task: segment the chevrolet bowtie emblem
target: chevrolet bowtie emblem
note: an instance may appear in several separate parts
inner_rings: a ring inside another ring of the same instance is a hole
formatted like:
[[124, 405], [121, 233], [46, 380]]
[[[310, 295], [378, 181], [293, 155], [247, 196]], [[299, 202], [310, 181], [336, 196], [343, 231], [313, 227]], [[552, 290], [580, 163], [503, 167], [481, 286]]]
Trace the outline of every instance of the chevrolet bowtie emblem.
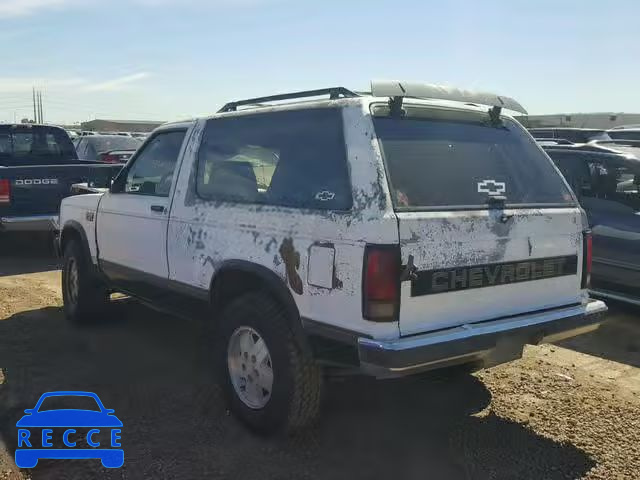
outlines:
[[480, 193], [485, 193], [491, 196], [498, 196], [504, 194], [506, 191], [506, 184], [503, 182], [498, 182], [491, 179], [487, 179], [477, 183], [478, 190], [476, 190]]

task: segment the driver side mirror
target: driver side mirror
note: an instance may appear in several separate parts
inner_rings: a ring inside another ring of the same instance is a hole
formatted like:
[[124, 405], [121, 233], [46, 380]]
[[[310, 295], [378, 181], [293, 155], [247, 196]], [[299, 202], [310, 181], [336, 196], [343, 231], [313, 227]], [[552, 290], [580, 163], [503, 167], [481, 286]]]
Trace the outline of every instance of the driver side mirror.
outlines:
[[110, 193], [122, 193], [125, 191], [125, 187], [127, 175], [127, 171], [123, 168], [114, 179], [113, 179], [109, 189]]

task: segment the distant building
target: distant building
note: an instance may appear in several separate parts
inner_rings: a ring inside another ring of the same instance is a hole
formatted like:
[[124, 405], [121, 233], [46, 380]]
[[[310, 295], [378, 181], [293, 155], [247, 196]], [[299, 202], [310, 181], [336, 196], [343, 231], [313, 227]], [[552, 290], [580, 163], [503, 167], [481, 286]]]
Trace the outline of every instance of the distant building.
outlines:
[[164, 121], [152, 121], [130, 120], [114, 120], [96, 119], [90, 121], [81, 123], [81, 129], [89, 131], [109, 131], [118, 132], [122, 131], [127, 132], [150, 132], [159, 126], [165, 123]]
[[640, 114], [607, 112], [601, 113], [576, 113], [520, 116], [516, 117], [524, 126], [529, 128], [542, 127], [566, 127], [587, 128], [608, 129], [619, 125], [640, 124]]

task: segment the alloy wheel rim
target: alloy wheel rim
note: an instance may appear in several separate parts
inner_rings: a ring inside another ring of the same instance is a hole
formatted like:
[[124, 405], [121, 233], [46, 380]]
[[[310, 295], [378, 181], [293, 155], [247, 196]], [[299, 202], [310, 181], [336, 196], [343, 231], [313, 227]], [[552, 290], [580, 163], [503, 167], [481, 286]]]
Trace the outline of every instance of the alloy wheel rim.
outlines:
[[267, 404], [271, 396], [273, 385], [273, 368], [270, 353], [264, 340], [255, 329], [245, 326], [241, 326], [234, 331], [230, 338], [227, 351], [227, 363], [231, 382], [236, 393], [242, 402], [250, 408], [255, 409], [261, 409]]

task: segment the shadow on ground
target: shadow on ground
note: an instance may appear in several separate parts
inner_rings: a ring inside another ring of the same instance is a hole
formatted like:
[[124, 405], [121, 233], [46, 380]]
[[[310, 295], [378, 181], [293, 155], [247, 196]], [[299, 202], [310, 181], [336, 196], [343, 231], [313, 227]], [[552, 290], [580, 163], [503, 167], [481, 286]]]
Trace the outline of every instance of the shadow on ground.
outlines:
[[579, 336], [559, 343], [560, 346], [584, 353], [640, 368], [640, 307], [634, 307], [608, 300], [609, 311], [606, 322], [597, 330], [591, 333]]
[[55, 255], [52, 236], [38, 233], [12, 233], [0, 232], [0, 277], [5, 276], [39, 272], [55, 270], [60, 268], [59, 261]]
[[107, 408], [113, 408], [123, 423], [124, 468], [117, 470], [105, 470], [97, 460], [69, 461], [41, 461], [31, 473], [33, 479], [156, 478], [316, 478], [325, 480], [335, 478], [498, 479], [581, 478], [594, 464], [585, 453], [570, 445], [556, 443], [520, 425], [491, 414], [472, 416], [490, 404], [490, 392], [472, 375], [416, 377], [385, 382], [355, 377], [328, 380], [321, 424], [302, 435], [290, 438], [261, 438], [250, 433], [225, 411], [221, 396], [203, 359], [207, 358], [199, 325], [160, 314], [128, 300], [114, 306], [112, 323], [89, 328], [73, 328], [66, 323], [60, 309], [52, 307], [20, 313], [0, 322], [0, 364], [5, 370], [5, 384], [0, 386], [0, 432], [13, 453], [17, 439], [15, 424], [26, 408], [32, 408], [42, 392], [57, 390], [85, 390], [97, 392]]

